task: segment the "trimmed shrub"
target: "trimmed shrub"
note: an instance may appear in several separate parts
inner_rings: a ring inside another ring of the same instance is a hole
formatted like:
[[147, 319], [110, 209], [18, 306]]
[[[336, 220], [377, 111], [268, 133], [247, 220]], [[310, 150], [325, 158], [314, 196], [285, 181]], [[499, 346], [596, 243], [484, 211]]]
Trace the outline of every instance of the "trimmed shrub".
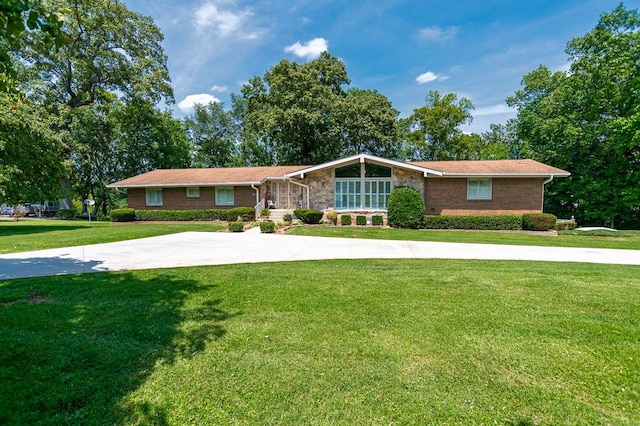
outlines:
[[237, 221], [239, 217], [242, 221], [250, 221], [255, 220], [255, 209], [252, 207], [238, 207], [226, 211], [226, 219], [230, 222]]
[[136, 220], [136, 214], [134, 208], [123, 208], [121, 209], [114, 209], [110, 211], [110, 220], [113, 222], [130, 222]]
[[284, 215], [283, 216], [283, 221], [286, 223], [291, 223], [293, 218], [291, 214], [286, 214]]
[[522, 214], [522, 229], [526, 230], [539, 231], [545, 231], [554, 228], [557, 219], [555, 215], [550, 214], [540, 213], [533, 213], [529, 214]]
[[274, 222], [266, 221], [262, 221], [264, 222], [260, 222], [259, 226], [260, 226], [261, 233], [274, 233], [276, 228], [276, 224]]
[[555, 231], [568, 230], [575, 230], [577, 227], [577, 223], [574, 221], [565, 221], [559, 222], [557, 221], [554, 227]]
[[268, 218], [270, 215], [270, 210], [267, 208], [263, 208], [260, 213], [260, 216]]
[[201, 221], [222, 220], [226, 220], [227, 210], [219, 210], [209, 209], [207, 210], [136, 210], [136, 219], [140, 221]]
[[326, 218], [334, 225], [338, 224], [337, 223], [338, 216], [336, 212], [334, 211], [330, 211], [326, 213]]
[[477, 216], [432, 216], [431, 215], [423, 217], [423, 229], [455, 229], [478, 230], [522, 230], [522, 217], [519, 215], [499, 215]]
[[306, 224], [318, 224], [324, 215], [323, 211], [312, 209], [295, 209], [294, 213], [296, 217]]
[[425, 206], [423, 198], [417, 190], [409, 187], [397, 187], [391, 193], [388, 199], [388, 222], [390, 226], [400, 228], [420, 228], [425, 211]]
[[342, 226], [347, 226], [351, 225], [352, 222], [351, 217], [350, 215], [341, 215], [340, 218], [340, 222]]
[[242, 222], [229, 222], [228, 225], [228, 229], [232, 232], [243, 232], [244, 228], [244, 223]]
[[71, 220], [75, 218], [76, 216], [76, 210], [74, 209], [62, 209], [58, 211], [58, 218], [62, 220]]
[[361, 226], [367, 225], [366, 224], [367, 221], [366, 216], [361, 215], [357, 215], [356, 218], [356, 225]]
[[383, 216], [379, 215], [373, 215], [372, 218], [372, 225], [375, 226], [382, 226], [383, 224]]

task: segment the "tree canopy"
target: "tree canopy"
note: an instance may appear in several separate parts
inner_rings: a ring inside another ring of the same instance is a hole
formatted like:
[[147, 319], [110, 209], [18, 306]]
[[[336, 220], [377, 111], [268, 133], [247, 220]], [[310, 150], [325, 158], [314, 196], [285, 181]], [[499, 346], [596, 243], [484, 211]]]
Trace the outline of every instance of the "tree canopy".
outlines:
[[637, 11], [629, 10], [620, 5], [610, 13], [602, 14], [596, 27], [588, 33], [569, 42], [566, 51], [571, 62], [570, 72], [553, 72], [542, 66], [523, 77], [523, 87], [507, 102], [517, 108], [516, 132], [536, 159], [570, 171], [572, 176], [549, 186], [554, 195], [547, 198], [549, 211], [563, 216], [574, 215], [582, 222], [637, 227], [640, 223], [640, 60], [640, 18]]
[[50, 49], [45, 36], [40, 32], [28, 32], [16, 53], [25, 68], [22, 72], [27, 78], [24, 84], [28, 90], [42, 98], [45, 104], [55, 107], [65, 105], [71, 109], [91, 104], [104, 98], [106, 93], [121, 93], [127, 96], [142, 96], [156, 103], [162, 99], [173, 102], [173, 95], [166, 63], [167, 59], [161, 44], [164, 36], [150, 17], [131, 11], [121, 2], [108, 0], [50, 0], [51, 7], [66, 8], [69, 12], [60, 29], [61, 36], [66, 41], [57, 49]]
[[462, 124], [471, 122], [472, 118], [471, 112], [474, 108], [472, 101], [463, 97], [459, 101], [456, 94], [450, 93], [443, 96], [437, 91], [430, 91], [425, 99], [425, 105], [415, 109], [407, 124], [410, 126], [409, 141], [413, 148], [415, 158], [422, 160], [456, 160], [469, 159], [471, 151], [471, 139], [465, 136], [460, 128]]
[[305, 64], [283, 60], [266, 73], [263, 78], [254, 77], [241, 90], [247, 102], [245, 125], [251, 129], [260, 133], [264, 143], [273, 147], [277, 164], [315, 164], [324, 162], [337, 157], [341, 150], [340, 105], [347, 92], [342, 87], [349, 83], [345, 66], [340, 60], [324, 51], [318, 59]]

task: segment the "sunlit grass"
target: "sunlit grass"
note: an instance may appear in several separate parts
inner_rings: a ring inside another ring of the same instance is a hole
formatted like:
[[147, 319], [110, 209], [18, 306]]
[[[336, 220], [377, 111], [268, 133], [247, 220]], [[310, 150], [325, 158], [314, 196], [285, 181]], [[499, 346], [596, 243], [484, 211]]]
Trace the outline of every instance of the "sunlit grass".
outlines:
[[90, 224], [86, 221], [38, 220], [23, 220], [17, 221], [0, 221], [0, 254], [72, 246], [111, 242], [163, 235], [180, 232], [193, 231], [209, 232], [224, 229], [224, 225], [208, 222], [113, 224], [109, 222], [94, 222]]
[[518, 262], [429, 260], [345, 260], [203, 267], [29, 279], [0, 282], [0, 423], [7, 424], [380, 424], [640, 424], [638, 376], [640, 372], [640, 267], [628, 266]]
[[290, 235], [296, 235], [374, 239], [469, 243], [500, 244], [569, 247], [627, 249], [640, 250], [640, 231], [595, 232], [575, 231], [560, 231], [558, 236], [552, 236], [546, 233], [535, 234], [527, 233], [489, 231], [420, 230], [345, 226], [346, 227], [326, 226], [296, 226], [287, 231]]

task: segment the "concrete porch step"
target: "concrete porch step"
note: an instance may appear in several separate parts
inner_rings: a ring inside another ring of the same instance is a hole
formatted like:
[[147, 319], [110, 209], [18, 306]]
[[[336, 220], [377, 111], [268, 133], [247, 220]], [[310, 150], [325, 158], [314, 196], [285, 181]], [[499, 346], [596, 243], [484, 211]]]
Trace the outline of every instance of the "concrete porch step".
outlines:
[[293, 209], [270, 209], [270, 214], [268, 220], [271, 221], [275, 223], [282, 222], [284, 221], [284, 215], [289, 214], [293, 214]]

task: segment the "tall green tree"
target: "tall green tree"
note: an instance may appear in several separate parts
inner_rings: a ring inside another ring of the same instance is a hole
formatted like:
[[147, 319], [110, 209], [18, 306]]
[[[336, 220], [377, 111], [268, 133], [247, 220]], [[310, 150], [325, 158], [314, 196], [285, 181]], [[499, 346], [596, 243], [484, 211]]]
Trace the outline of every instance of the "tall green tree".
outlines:
[[507, 101], [518, 109], [517, 134], [530, 148], [538, 159], [571, 172], [571, 177], [548, 186], [555, 196], [546, 197], [548, 211], [562, 216], [575, 215], [579, 221], [625, 227], [640, 227], [640, 95], [640, 19], [637, 10], [628, 10], [622, 4], [611, 12], [602, 14], [596, 27], [588, 33], [569, 42], [566, 51], [571, 62], [570, 73], [552, 73], [544, 66], [523, 77], [523, 88]]
[[364, 153], [390, 158], [397, 158], [399, 154], [398, 150], [396, 121], [399, 112], [393, 108], [391, 103], [385, 96], [374, 90], [366, 90], [354, 88], [350, 88], [342, 102], [342, 126], [343, 130], [341, 156], [349, 156]]
[[8, 51], [19, 51], [23, 45], [23, 36], [26, 32], [41, 31], [45, 43], [50, 47], [63, 45], [63, 38], [58, 34], [64, 20], [64, 15], [58, 11], [46, 10], [40, 2], [25, 0], [9, 0], [0, 2], [0, 91], [8, 91], [15, 92], [15, 87], [18, 81], [12, 58]]
[[171, 115], [170, 111], [161, 111], [149, 100], [141, 98], [131, 98], [114, 113], [119, 127], [118, 139], [114, 154], [117, 165], [117, 178], [125, 178], [160, 168], [165, 169], [189, 167], [190, 163], [189, 143], [182, 123]]
[[276, 164], [275, 153], [272, 145], [266, 143], [266, 139], [263, 132], [245, 125], [245, 118], [247, 114], [247, 109], [248, 101], [244, 96], [236, 94], [231, 94], [231, 99], [232, 107], [229, 113], [232, 118], [235, 127], [238, 131], [237, 137], [236, 156], [233, 162], [234, 166], [268, 166]]
[[60, 181], [66, 172], [64, 163], [60, 160], [64, 146], [61, 136], [51, 129], [55, 124], [45, 110], [29, 101], [12, 94], [0, 92], [0, 196], [3, 202], [16, 203], [54, 200], [62, 194]]
[[194, 152], [192, 164], [196, 167], [227, 167], [233, 165], [237, 158], [237, 147], [240, 129], [236, 125], [232, 111], [225, 111], [222, 104], [215, 102], [205, 105], [196, 105], [193, 114], [185, 119], [184, 124], [192, 147]]
[[341, 102], [347, 94], [342, 87], [350, 82], [343, 62], [324, 51], [318, 59], [305, 64], [301, 64], [284, 60], [265, 73], [264, 78], [254, 77], [242, 89], [242, 94], [246, 101], [244, 122], [248, 129], [259, 133], [262, 142], [273, 151], [277, 164], [316, 164], [335, 159], [342, 150]]
[[64, 105], [71, 109], [91, 104], [104, 98], [107, 93], [118, 93], [122, 95], [142, 97], [155, 103], [163, 99], [169, 102], [174, 101], [166, 62], [167, 58], [161, 45], [164, 36], [150, 17], [131, 11], [121, 2], [113, 0], [48, 0], [47, 5], [54, 8], [67, 9], [68, 13], [60, 30], [66, 42], [58, 49], [50, 49], [45, 36], [40, 32], [27, 32], [23, 47], [15, 54], [24, 66], [23, 75], [28, 91], [42, 99], [45, 104], [54, 108]]
[[120, 103], [115, 97], [86, 107], [73, 110], [74, 117], [69, 130], [69, 140], [74, 144], [71, 157], [73, 168], [74, 191], [82, 199], [92, 198], [96, 201], [94, 213], [101, 209], [106, 214], [108, 197], [106, 185], [114, 181], [118, 177], [117, 152], [120, 131], [115, 112], [122, 107]]
[[513, 159], [528, 158], [532, 156], [525, 145], [521, 144], [515, 133], [515, 123], [512, 119], [505, 124], [490, 124], [490, 129], [481, 134], [481, 140], [479, 144], [479, 149], [477, 159], [489, 160], [490, 159]]
[[410, 131], [407, 135], [409, 144], [413, 151], [411, 158], [418, 160], [459, 160], [468, 159], [475, 150], [474, 144], [478, 139], [465, 136], [459, 126], [472, 121], [472, 111], [474, 107], [471, 101], [463, 97], [459, 101], [456, 94], [450, 93], [443, 96], [437, 91], [430, 91], [426, 97], [424, 106], [415, 109], [409, 120], [404, 125], [409, 127]]

